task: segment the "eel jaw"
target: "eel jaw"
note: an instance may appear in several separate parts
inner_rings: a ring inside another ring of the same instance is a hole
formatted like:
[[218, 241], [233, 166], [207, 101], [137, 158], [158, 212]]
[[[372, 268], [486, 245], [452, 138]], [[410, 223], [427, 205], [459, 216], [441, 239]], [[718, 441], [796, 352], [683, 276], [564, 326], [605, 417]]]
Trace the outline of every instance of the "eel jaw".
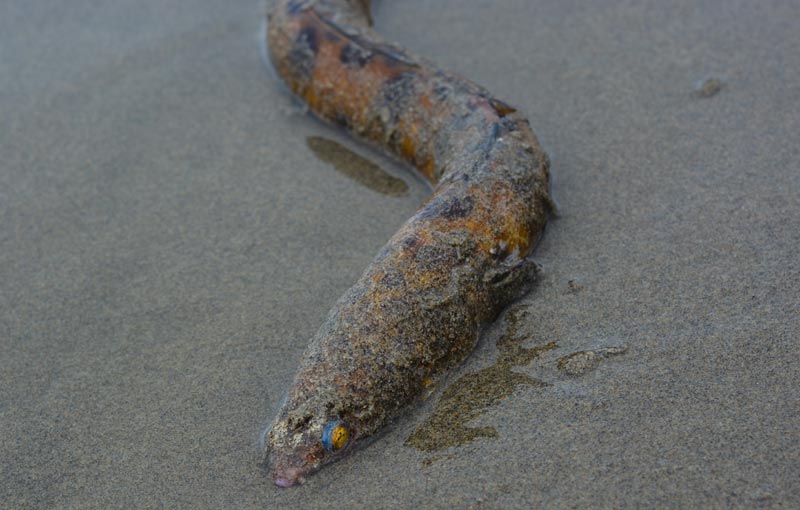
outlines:
[[276, 485], [283, 488], [287, 488], [297, 484], [301, 484], [305, 482], [305, 478], [301, 469], [297, 468], [288, 468], [282, 471], [275, 470], [273, 473], [273, 480]]
[[320, 466], [320, 462], [316, 461], [312, 462], [308, 462], [309, 457], [314, 458], [314, 456], [304, 455], [299, 455], [295, 453], [289, 454], [274, 450], [268, 454], [268, 463], [273, 481], [279, 487], [286, 488], [302, 484], [305, 482], [307, 476], [317, 471]]

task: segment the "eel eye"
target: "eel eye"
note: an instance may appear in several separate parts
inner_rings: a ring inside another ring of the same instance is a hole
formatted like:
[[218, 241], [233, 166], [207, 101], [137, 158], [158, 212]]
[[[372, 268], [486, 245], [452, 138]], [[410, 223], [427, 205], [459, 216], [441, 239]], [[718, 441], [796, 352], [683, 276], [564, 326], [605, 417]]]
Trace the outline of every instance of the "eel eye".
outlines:
[[347, 444], [349, 437], [349, 429], [340, 421], [331, 421], [326, 424], [323, 430], [322, 440], [322, 444], [326, 450], [333, 452], [339, 450]]

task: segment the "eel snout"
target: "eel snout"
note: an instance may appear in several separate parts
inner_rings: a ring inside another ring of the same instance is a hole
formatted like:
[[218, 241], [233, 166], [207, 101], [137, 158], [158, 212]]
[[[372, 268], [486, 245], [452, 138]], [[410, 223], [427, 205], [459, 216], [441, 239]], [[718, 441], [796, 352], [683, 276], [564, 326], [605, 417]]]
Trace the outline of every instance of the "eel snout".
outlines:
[[273, 478], [276, 485], [283, 488], [291, 487], [298, 484], [301, 484], [306, 480], [302, 474], [302, 470], [295, 468], [290, 468], [281, 472], [276, 472], [273, 474]]
[[284, 488], [290, 487], [304, 483], [307, 475], [314, 471], [313, 467], [308, 465], [294, 457], [279, 455], [269, 455], [269, 467], [272, 479], [277, 486]]

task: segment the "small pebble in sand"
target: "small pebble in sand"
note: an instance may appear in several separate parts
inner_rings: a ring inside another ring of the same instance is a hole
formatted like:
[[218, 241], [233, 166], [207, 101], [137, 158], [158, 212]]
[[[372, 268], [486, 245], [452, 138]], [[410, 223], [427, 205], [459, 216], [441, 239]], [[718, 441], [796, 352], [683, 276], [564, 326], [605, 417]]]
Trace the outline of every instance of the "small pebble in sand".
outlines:
[[567, 283], [567, 293], [577, 293], [581, 291], [585, 288], [577, 279], [570, 279]]
[[767, 502], [773, 499], [771, 491], [767, 488], [760, 488], [750, 493], [751, 499], [757, 502]]
[[709, 98], [717, 94], [723, 88], [723, 82], [717, 78], [711, 77], [699, 81], [696, 83], [694, 92], [697, 97], [704, 98]]
[[585, 351], [579, 351], [561, 358], [557, 360], [556, 364], [558, 369], [569, 375], [581, 375], [595, 368], [601, 360], [611, 356], [625, 353], [627, 350], [627, 346], [621, 345]]

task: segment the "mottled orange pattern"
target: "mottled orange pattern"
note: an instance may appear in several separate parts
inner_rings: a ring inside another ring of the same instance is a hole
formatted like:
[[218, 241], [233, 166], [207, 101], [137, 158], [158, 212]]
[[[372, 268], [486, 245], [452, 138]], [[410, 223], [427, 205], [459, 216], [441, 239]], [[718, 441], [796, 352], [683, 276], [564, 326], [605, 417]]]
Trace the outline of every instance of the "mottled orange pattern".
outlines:
[[[307, 475], [352, 450], [358, 443], [381, 429], [444, 372], [464, 359], [473, 350], [481, 325], [491, 321], [509, 303], [527, 291], [538, 269], [528, 257], [540, 236], [549, 213], [548, 160], [525, 119], [514, 108], [477, 85], [381, 39], [369, 26], [368, 2], [360, 0], [279, 0], [270, 15], [268, 38], [271, 59], [279, 75], [314, 114], [410, 163], [435, 186], [433, 194], [388, 242], [362, 276], [338, 302], [308, 346], [283, 405], [266, 435], [266, 454], [276, 484], [286, 487], [302, 482]], [[327, 424], [348, 439], [342, 448], [333, 451], [324, 449], [321, 438]]]

